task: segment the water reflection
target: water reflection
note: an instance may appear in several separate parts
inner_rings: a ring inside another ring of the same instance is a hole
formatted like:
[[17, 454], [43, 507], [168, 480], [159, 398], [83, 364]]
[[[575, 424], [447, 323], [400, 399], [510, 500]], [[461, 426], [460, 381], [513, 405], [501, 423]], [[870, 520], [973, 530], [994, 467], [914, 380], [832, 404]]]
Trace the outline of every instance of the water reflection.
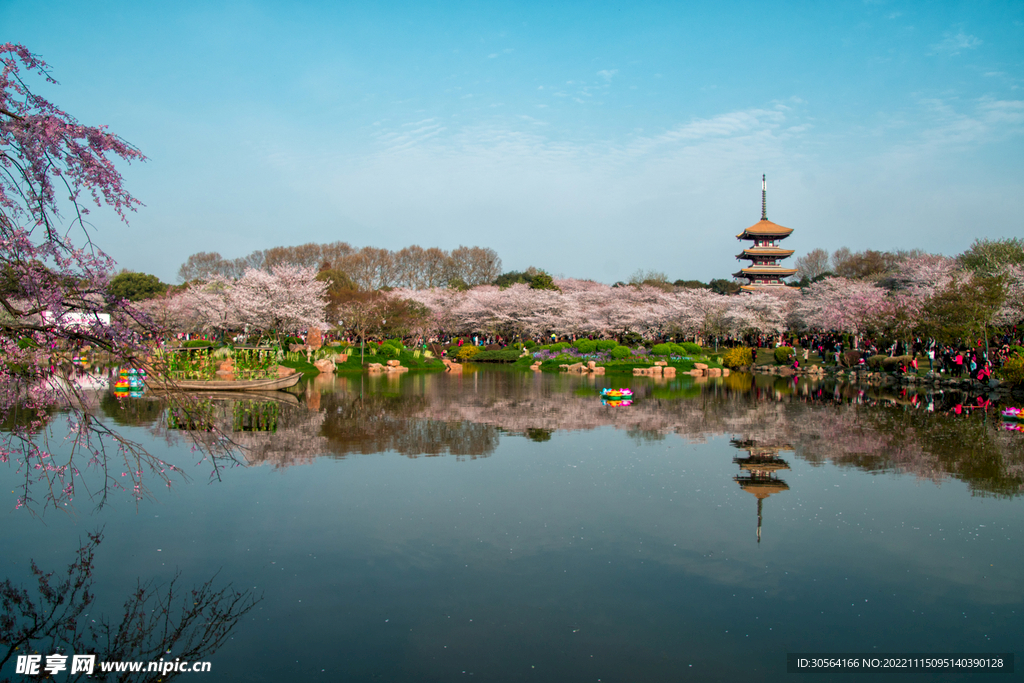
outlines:
[[[92, 676], [107, 680], [108, 676], [100, 670], [103, 662], [205, 661], [225, 644], [241, 619], [262, 600], [252, 590], [236, 590], [230, 584], [217, 588], [214, 577], [202, 584], [187, 588], [181, 585], [181, 572], [176, 573], [166, 585], [142, 580], [122, 601], [119, 620], [111, 620], [98, 610], [94, 576], [97, 550], [103, 539], [103, 532], [94, 532], [79, 547], [63, 575], [43, 571], [31, 560], [31, 574], [37, 585], [28, 590], [9, 577], [0, 583], [0, 671], [20, 657], [36, 656], [36, 674], [45, 679], [62, 670], [67, 671], [68, 680], [85, 680]], [[170, 669], [130, 675], [132, 681], [161, 681], [175, 679], [181, 672]], [[72, 655], [94, 655], [96, 660], [77, 670], [72, 663]], [[129, 680], [127, 674], [115, 680]]]
[[778, 472], [790, 469], [789, 464], [780, 457], [779, 450], [792, 451], [792, 445], [763, 443], [753, 440], [742, 440], [732, 439], [731, 444], [736, 448], [747, 452], [747, 457], [734, 457], [732, 461], [740, 467], [741, 474], [733, 478], [743, 490], [755, 496], [757, 500], [757, 542], [760, 543], [764, 500], [775, 493], [790, 490], [786, 482], [778, 478]]
[[[974, 494], [1016, 496], [1024, 489], [1024, 440], [1017, 433], [1000, 430], [996, 411], [985, 397], [968, 397], [956, 392], [917, 393], [738, 374], [698, 384], [688, 377], [672, 380], [552, 375], [487, 370], [456, 376], [435, 374], [376, 377], [323, 377], [306, 383], [294, 395], [276, 391], [277, 398], [206, 397], [184, 415], [167, 408], [166, 428], [190, 432], [217, 431], [227, 433], [249, 463], [285, 467], [313, 462], [317, 457], [394, 452], [408, 457], [453, 455], [473, 459], [492, 455], [502, 436], [520, 436], [542, 443], [558, 432], [592, 430], [609, 426], [623, 431], [638, 443], [661, 441], [672, 435], [690, 442], [702, 442], [715, 435], [728, 435], [756, 450], [736, 461], [745, 472], [739, 483], [752, 493], [786, 486], [767, 470], [783, 461], [764, 449], [792, 450], [797, 457], [812, 463], [830, 462], [871, 472], [893, 471], [937, 482], [951, 476], [967, 482]], [[632, 406], [604, 406], [600, 388], [627, 383], [634, 391]], [[128, 413], [125, 423], [151, 419], [160, 408], [150, 400], [122, 402]], [[118, 413], [106, 398], [112, 416]]]

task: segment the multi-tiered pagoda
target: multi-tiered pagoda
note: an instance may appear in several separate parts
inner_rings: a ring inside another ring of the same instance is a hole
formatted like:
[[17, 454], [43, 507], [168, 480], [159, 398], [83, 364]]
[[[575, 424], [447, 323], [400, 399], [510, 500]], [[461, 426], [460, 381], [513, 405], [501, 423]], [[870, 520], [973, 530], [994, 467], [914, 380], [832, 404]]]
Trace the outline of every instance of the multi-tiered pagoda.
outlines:
[[781, 248], [778, 244], [793, 231], [767, 220], [766, 209], [766, 182], [763, 174], [762, 181], [762, 213], [761, 220], [738, 235], [737, 239], [753, 241], [751, 245], [744, 248], [741, 254], [737, 255], [737, 259], [750, 260], [750, 265], [733, 274], [735, 278], [744, 278], [749, 281], [741, 288], [746, 291], [762, 291], [766, 288], [784, 286], [783, 278], [794, 275], [797, 270], [783, 267], [779, 262], [792, 255], [794, 251]]

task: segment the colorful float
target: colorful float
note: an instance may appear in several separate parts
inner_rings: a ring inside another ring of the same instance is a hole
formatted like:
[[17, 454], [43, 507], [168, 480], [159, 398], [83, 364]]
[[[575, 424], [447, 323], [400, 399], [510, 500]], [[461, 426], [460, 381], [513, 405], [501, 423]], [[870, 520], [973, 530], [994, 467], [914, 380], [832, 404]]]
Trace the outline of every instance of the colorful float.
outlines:
[[1009, 431], [1013, 431], [1024, 432], [1024, 411], [1019, 407], [1009, 407], [1001, 410], [1002, 423], [1002, 427]]
[[115, 396], [136, 398], [142, 396], [145, 384], [145, 378], [146, 374], [143, 369], [136, 368], [120, 369], [117, 379], [114, 384], [114, 390]]
[[632, 390], [628, 388], [603, 388], [601, 391], [601, 395], [603, 399], [627, 399], [631, 400], [633, 396]]

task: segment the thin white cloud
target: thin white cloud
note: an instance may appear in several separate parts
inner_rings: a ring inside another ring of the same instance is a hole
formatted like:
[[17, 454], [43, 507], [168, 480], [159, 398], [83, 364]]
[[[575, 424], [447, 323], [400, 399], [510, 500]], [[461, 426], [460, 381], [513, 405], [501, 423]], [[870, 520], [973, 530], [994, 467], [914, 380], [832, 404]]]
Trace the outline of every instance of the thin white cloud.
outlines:
[[946, 34], [942, 41], [931, 46], [932, 53], [936, 53], [945, 54], [950, 56], [959, 55], [962, 51], [975, 49], [984, 43], [983, 41], [975, 36], [961, 31], [955, 34]]
[[614, 69], [610, 70], [601, 70], [596, 73], [607, 81], [609, 81], [618, 73], [618, 69]]

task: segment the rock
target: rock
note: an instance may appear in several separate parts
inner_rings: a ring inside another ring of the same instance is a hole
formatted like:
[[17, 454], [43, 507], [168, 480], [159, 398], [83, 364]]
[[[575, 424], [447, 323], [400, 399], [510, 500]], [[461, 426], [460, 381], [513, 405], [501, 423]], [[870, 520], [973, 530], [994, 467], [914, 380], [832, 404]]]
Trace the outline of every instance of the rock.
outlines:
[[676, 368], [667, 366], [663, 368], [663, 376], [668, 377], [676, 377]]
[[648, 374], [657, 377], [662, 376], [663, 369], [661, 365], [656, 365], [648, 368]]
[[297, 370], [293, 368], [278, 365], [277, 370], [277, 376], [280, 378], [287, 377], [296, 374]]
[[306, 351], [307, 349], [306, 345], [302, 344], [289, 344], [289, 352], [297, 352]]
[[655, 364], [656, 366], [660, 366], [664, 367], [668, 365], [668, 361], [656, 361]]
[[400, 360], [394, 359], [387, 361], [387, 365], [391, 367], [397, 367], [401, 365]]
[[595, 367], [593, 370], [593, 374], [598, 375], [604, 375], [606, 370], [605, 367]]
[[718, 377], [722, 376], [722, 370], [719, 368], [708, 368], [708, 377]]
[[644, 369], [640, 368], [633, 368], [632, 372], [634, 377], [635, 376], [641, 376], [645, 374], [645, 373]]
[[379, 363], [374, 362], [368, 364], [368, 369], [371, 373], [376, 372], [381, 372], [385, 369], [383, 365]]
[[727, 368], [723, 368], [722, 371], [722, 376], [729, 376], [730, 374], [730, 369]]
[[341, 353], [334, 356], [334, 360], [336, 364], [342, 364], [348, 361], [349, 353]]
[[323, 358], [314, 362], [313, 365], [322, 373], [326, 374], [330, 374], [334, 372], [335, 368], [334, 362], [327, 358]]
[[709, 369], [707, 364], [701, 363], [695, 363], [694, 365], [694, 369], [697, 370], [705, 371]]
[[588, 361], [587, 364], [587, 368], [593, 371], [596, 367], [596, 361]]
[[704, 375], [704, 371], [700, 369], [695, 368], [687, 372], [692, 376], [695, 377], [703, 377]]

